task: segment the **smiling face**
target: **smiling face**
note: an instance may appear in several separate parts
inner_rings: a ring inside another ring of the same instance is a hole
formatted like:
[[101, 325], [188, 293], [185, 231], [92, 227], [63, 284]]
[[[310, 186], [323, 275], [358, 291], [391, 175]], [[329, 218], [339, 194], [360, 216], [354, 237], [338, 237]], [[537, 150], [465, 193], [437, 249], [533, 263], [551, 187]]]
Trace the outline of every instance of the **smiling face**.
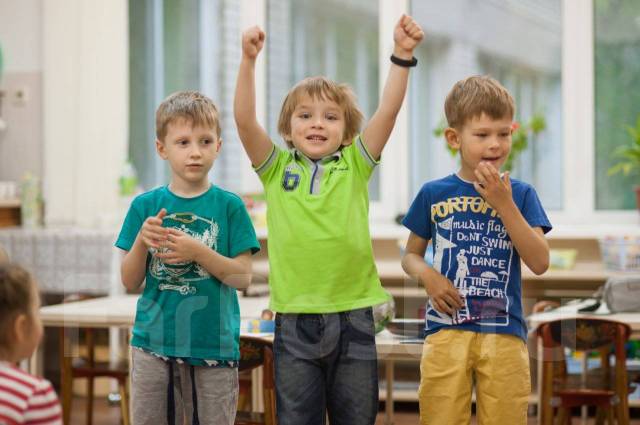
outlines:
[[460, 151], [461, 159], [460, 177], [469, 181], [475, 181], [476, 177], [474, 172], [480, 162], [490, 163], [498, 172], [511, 152], [512, 138], [512, 117], [505, 117], [498, 119], [494, 119], [482, 112], [482, 115], [471, 118], [458, 129], [448, 128], [445, 133], [448, 144], [453, 148]]
[[295, 148], [312, 160], [317, 160], [336, 152], [343, 145], [349, 144], [350, 140], [345, 140], [344, 136], [345, 130], [345, 115], [343, 109], [335, 102], [328, 99], [315, 98], [303, 93], [291, 116], [290, 127], [290, 134], [285, 135], [285, 139], [291, 142]]
[[198, 125], [194, 126], [191, 120], [178, 118], [168, 124], [166, 134], [163, 140], [157, 140], [156, 145], [159, 155], [169, 162], [172, 174], [171, 183], [172, 187], [187, 192], [208, 188], [208, 173], [219, 153], [221, 141], [216, 135], [215, 129]]

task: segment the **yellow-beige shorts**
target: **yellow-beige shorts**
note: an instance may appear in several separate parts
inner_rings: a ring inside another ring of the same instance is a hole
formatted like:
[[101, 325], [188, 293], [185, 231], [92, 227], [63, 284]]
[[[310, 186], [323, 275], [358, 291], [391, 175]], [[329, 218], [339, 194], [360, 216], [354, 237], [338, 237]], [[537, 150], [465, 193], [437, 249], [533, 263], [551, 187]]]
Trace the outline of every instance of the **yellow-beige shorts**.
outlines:
[[526, 425], [528, 401], [531, 389], [528, 352], [524, 341], [517, 336], [446, 329], [437, 332], [426, 337], [421, 362], [421, 377], [419, 391], [420, 421], [421, 425], [466, 425], [470, 423], [472, 391], [475, 382], [476, 394], [476, 412], [479, 425]]

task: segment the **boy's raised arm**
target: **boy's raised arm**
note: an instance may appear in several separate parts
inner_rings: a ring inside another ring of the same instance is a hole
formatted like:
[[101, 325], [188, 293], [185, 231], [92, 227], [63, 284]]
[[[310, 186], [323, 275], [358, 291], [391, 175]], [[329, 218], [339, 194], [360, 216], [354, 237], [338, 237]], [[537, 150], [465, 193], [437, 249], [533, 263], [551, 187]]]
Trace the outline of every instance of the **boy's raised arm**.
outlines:
[[[388, 140], [395, 123], [396, 118], [405, 96], [410, 68], [392, 64], [390, 68], [383, 92], [378, 108], [363, 131], [363, 139], [371, 155], [375, 158], [379, 158]], [[424, 33], [419, 25], [409, 16], [403, 15], [398, 22], [394, 30], [394, 48], [393, 55], [400, 59], [409, 60], [413, 59], [413, 50], [423, 39]]]
[[255, 61], [264, 44], [265, 34], [259, 27], [255, 26], [245, 31], [242, 36], [242, 58], [239, 69], [234, 102], [234, 115], [241, 142], [252, 164], [257, 166], [266, 160], [272, 149], [272, 144], [268, 135], [258, 122], [256, 115], [255, 76]]

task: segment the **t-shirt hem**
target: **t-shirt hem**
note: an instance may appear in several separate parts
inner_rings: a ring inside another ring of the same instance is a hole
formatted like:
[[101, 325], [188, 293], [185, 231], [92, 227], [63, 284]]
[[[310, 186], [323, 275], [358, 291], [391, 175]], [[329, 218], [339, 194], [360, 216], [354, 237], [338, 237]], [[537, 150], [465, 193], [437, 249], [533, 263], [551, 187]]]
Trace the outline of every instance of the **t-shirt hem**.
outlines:
[[201, 359], [213, 359], [223, 361], [239, 361], [241, 356], [225, 356], [213, 354], [213, 351], [206, 351], [194, 350], [190, 353], [186, 354], [164, 349], [158, 349], [147, 345], [133, 339], [130, 346], [144, 350], [145, 351], [163, 356], [180, 358], [187, 357]]
[[293, 304], [270, 302], [270, 309], [278, 313], [337, 313], [372, 306], [383, 303], [389, 299], [385, 296], [362, 299], [355, 301], [336, 304]]
[[442, 330], [453, 329], [457, 330], [477, 333], [482, 334], [492, 334], [511, 335], [522, 339], [526, 344], [527, 340], [526, 333], [524, 335], [520, 333], [513, 329], [505, 328], [494, 328], [490, 331], [483, 331], [476, 328], [478, 327], [469, 327], [462, 325], [448, 325], [444, 326], [441, 326], [434, 329], [429, 329], [425, 331], [425, 337], [438, 332]]

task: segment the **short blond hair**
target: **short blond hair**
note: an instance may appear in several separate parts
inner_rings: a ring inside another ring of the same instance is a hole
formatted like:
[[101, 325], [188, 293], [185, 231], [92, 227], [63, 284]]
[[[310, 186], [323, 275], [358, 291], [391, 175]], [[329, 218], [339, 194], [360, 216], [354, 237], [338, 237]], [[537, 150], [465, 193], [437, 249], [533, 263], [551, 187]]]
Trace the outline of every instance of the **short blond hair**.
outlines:
[[496, 80], [488, 76], [472, 76], [456, 82], [446, 98], [445, 105], [445, 114], [449, 127], [458, 129], [464, 125], [468, 120], [481, 116], [483, 113], [494, 119], [508, 118], [513, 119], [515, 112], [515, 106], [514, 99], [505, 87]]
[[284, 100], [279, 117], [278, 124], [278, 132], [285, 140], [290, 147], [292, 146], [291, 141], [286, 139], [291, 133], [291, 118], [295, 109], [299, 103], [302, 96], [307, 95], [313, 99], [324, 100], [329, 100], [334, 102], [341, 107], [344, 113], [345, 125], [343, 141], [352, 139], [359, 133], [364, 117], [356, 102], [356, 97], [352, 89], [346, 84], [340, 84], [321, 76], [304, 78], [290, 90]]
[[163, 141], [166, 136], [168, 125], [179, 119], [183, 119], [188, 121], [194, 126], [201, 126], [213, 129], [217, 138], [220, 138], [221, 132], [218, 110], [212, 100], [206, 96], [196, 91], [179, 91], [168, 96], [159, 106], [156, 112], [156, 136], [158, 140]]

